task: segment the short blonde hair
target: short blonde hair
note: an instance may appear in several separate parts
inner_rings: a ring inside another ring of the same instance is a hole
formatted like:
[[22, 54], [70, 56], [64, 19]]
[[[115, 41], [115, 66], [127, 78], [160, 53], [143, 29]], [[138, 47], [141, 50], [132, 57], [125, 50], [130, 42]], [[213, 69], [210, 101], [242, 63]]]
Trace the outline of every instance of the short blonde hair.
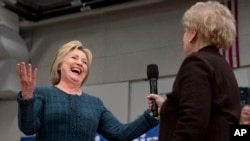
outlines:
[[52, 64], [50, 70], [50, 75], [51, 81], [53, 85], [57, 85], [60, 81], [61, 75], [60, 76], [60, 71], [58, 69], [60, 65], [61, 64], [63, 59], [68, 53], [74, 49], [77, 49], [83, 51], [86, 55], [88, 63], [87, 62], [88, 67], [87, 74], [83, 81], [82, 80], [82, 85], [83, 85], [87, 78], [89, 74], [89, 69], [92, 62], [92, 53], [89, 49], [85, 48], [84, 47], [80, 41], [74, 40], [75, 41], [71, 41], [61, 46], [57, 51]]
[[198, 30], [198, 32], [203, 41], [210, 43], [210, 44], [215, 46], [219, 49], [227, 49], [231, 47], [232, 43], [235, 38], [236, 34], [236, 28], [235, 21], [234, 17], [228, 8], [222, 4], [216, 1], [209, 1], [205, 2], [198, 2], [185, 12], [185, 13], [182, 19], [182, 23], [185, 29], [190, 30], [195, 29], [193, 30]]

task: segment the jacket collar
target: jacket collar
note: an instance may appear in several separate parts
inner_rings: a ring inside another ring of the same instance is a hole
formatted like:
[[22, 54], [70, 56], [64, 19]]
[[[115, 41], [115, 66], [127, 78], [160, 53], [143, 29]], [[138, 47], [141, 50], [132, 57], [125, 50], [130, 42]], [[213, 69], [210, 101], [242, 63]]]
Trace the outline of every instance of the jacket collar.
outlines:
[[206, 51], [213, 52], [219, 52], [219, 49], [215, 47], [217, 46], [210, 45], [208, 46], [206, 46], [198, 50], [198, 52], [202, 52]]

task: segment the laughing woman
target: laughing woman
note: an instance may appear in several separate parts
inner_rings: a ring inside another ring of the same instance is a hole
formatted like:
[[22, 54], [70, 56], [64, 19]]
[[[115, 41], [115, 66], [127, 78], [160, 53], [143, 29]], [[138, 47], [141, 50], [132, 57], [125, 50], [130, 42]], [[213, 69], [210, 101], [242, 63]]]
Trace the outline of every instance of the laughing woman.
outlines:
[[17, 64], [17, 72], [18, 72], [22, 90], [18, 93], [17, 100], [19, 104], [18, 117], [18, 124], [20, 129], [24, 134], [29, 135], [36, 134], [36, 141], [93, 141], [97, 132], [110, 141], [125, 141], [132, 140], [139, 136], [158, 124], [158, 121], [149, 115], [149, 111], [147, 110], [136, 120], [126, 124], [122, 124], [104, 105], [102, 101], [98, 98], [85, 93], [81, 88], [88, 76], [90, 67], [92, 60], [92, 52], [84, 47], [80, 41], [72, 41], [63, 45], [57, 52], [51, 67], [51, 71], [50, 71], [52, 86], [42, 87], [36, 87], [37, 68], [33, 69], [31, 64], [26, 65], [24, 62]]

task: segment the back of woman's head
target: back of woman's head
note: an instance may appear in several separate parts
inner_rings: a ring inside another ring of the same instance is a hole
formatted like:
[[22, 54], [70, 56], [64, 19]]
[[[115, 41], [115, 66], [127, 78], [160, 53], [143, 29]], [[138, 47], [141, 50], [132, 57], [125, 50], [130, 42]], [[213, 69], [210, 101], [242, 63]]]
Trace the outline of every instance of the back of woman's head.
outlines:
[[225, 49], [229, 48], [232, 44], [233, 40], [235, 39], [236, 33], [235, 21], [234, 17], [228, 8], [222, 4], [216, 1], [208, 1], [206, 2], [198, 2], [185, 12], [182, 21], [184, 28], [188, 30], [197, 30], [200, 38], [201, 40], [217, 47], [217, 48], [221, 48]]

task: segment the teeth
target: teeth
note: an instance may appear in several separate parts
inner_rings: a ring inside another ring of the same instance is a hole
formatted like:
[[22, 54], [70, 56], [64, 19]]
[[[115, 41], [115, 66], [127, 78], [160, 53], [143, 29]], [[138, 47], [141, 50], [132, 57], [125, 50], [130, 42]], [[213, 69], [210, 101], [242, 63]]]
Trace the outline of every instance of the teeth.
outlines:
[[81, 70], [77, 68], [73, 68], [70, 70], [75, 71], [79, 73], [81, 73]]

